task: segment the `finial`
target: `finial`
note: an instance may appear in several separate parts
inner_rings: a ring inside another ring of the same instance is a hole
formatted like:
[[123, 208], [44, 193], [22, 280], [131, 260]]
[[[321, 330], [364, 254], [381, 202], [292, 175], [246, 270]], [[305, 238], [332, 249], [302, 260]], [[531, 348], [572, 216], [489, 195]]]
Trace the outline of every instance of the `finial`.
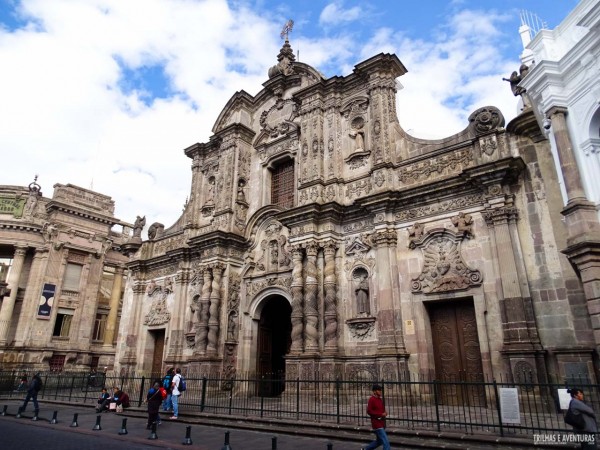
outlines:
[[286, 42], [289, 42], [289, 34], [293, 29], [294, 21], [291, 19], [289, 19], [284, 26], [280, 34], [280, 38], [284, 39], [284, 37]]
[[37, 183], [38, 175], [39, 174], [35, 174], [33, 182], [29, 184], [28, 188], [30, 193], [36, 194], [41, 196], [41, 186]]

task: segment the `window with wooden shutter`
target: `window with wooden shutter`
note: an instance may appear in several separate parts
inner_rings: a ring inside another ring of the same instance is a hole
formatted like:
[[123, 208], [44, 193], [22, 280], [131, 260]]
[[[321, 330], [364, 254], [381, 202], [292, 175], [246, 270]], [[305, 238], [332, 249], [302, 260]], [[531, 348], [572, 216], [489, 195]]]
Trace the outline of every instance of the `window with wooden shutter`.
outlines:
[[294, 203], [294, 193], [295, 189], [294, 176], [294, 161], [289, 161], [278, 165], [272, 172], [271, 195], [271, 203], [275, 205], [280, 206], [287, 209], [293, 207]]

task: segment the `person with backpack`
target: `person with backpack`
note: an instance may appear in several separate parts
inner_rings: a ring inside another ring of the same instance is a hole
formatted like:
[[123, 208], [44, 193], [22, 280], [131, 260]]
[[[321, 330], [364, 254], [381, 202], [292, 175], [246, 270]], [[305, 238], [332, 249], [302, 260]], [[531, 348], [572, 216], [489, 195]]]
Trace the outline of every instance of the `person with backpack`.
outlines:
[[577, 388], [571, 388], [566, 391], [571, 395], [571, 400], [565, 418], [565, 422], [572, 426], [575, 433], [587, 436], [581, 443], [581, 449], [588, 450], [594, 450], [598, 448], [596, 444], [596, 434], [598, 431], [595, 414], [591, 407], [590, 407], [583, 402], [584, 395], [581, 389]]
[[23, 412], [26, 408], [30, 400], [32, 400], [34, 405], [34, 414], [36, 418], [39, 413], [39, 405], [37, 399], [38, 392], [42, 390], [43, 384], [39, 373], [36, 373], [29, 384], [26, 396], [23, 405], [18, 409], [19, 414]]
[[163, 411], [168, 411], [173, 410], [172, 395], [172, 382], [175, 372], [173, 366], [167, 370], [166, 374], [163, 378], [162, 383], [162, 387], [167, 391], [167, 396], [163, 404]]
[[181, 369], [177, 368], [175, 371], [175, 375], [172, 382], [172, 393], [173, 415], [169, 418], [173, 420], [178, 419], [178, 414], [179, 410], [178, 405], [179, 401], [179, 397], [184, 390], [186, 389], [185, 385], [185, 381], [181, 375]]

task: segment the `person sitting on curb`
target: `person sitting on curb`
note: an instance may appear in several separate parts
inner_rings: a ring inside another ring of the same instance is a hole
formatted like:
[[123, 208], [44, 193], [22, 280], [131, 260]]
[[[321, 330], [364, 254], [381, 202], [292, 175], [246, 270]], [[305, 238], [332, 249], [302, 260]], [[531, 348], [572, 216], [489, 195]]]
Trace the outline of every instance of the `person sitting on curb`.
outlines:
[[98, 413], [102, 412], [103, 408], [103, 404], [108, 400], [110, 402], [111, 397], [106, 388], [102, 388], [102, 389], [97, 401], [98, 405], [96, 408], [96, 412]]

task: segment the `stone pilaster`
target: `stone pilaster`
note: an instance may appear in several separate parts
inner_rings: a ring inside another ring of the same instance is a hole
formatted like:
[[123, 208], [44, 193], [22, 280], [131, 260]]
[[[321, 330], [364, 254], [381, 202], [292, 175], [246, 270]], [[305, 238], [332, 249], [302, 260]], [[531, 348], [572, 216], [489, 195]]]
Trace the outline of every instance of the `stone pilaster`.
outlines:
[[302, 353], [304, 340], [303, 339], [303, 322], [304, 316], [303, 312], [304, 302], [303, 294], [304, 290], [304, 285], [302, 276], [303, 256], [303, 249], [299, 246], [295, 246], [291, 248], [292, 254], [292, 265], [293, 263], [291, 288], [292, 294], [292, 304], [291, 321], [292, 325], [291, 336], [292, 341], [290, 353], [296, 355]]
[[324, 338], [324, 346], [325, 354], [330, 355], [336, 354], [338, 345], [337, 342], [338, 320], [337, 313], [337, 282], [335, 268], [335, 255], [337, 247], [334, 241], [329, 241], [324, 246], [325, 263], [324, 274], [324, 289], [325, 293], [324, 306], [324, 319], [325, 323]]
[[7, 345], [7, 340], [17, 295], [20, 280], [27, 249], [25, 246], [16, 246], [14, 253], [13, 262], [7, 282], [7, 286], [10, 291], [8, 298], [4, 298], [0, 312], [0, 347]]
[[305, 293], [304, 314], [306, 326], [305, 329], [305, 353], [314, 353], [318, 352], [318, 319], [317, 296], [318, 287], [317, 274], [317, 260], [318, 246], [316, 242], [309, 242], [306, 246], [306, 253], [307, 257], [305, 279]]
[[224, 267], [219, 264], [215, 264], [212, 269], [213, 273], [212, 289], [211, 289], [209, 313], [207, 353], [210, 356], [215, 356], [217, 352], [217, 348], [219, 333], [220, 316], [221, 294], [221, 283]]
[[208, 339], [207, 341], [208, 332], [209, 314], [212, 280], [212, 271], [206, 267], [203, 272], [203, 278], [204, 276], [200, 304], [200, 318], [196, 334], [196, 349], [198, 353], [202, 355], [206, 353]]
[[124, 269], [118, 265], [115, 269], [112, 290], [111, 289], [110, 308], [107, 320], [104, 338], [104, 345], [107, 346], [112, 347], [115, 337], [117, 326], [119, 303], [121, 296]]
[[394, 272], [392, 265], [392, 255], [397, 243], [397, 233], [393, 230], [386, 230], [377, 232], [372, 235], [372, 242], [376, 245], [377, 259], [377, 311], [378, 333], [379, 338], [378, 347], [378, 353], [381, 355], [395, 355], [399, 353], [405, 353], [402, 330], [402, 322], [400, 314], [400, 308], [394, 304], [395, 291], [393, 287], [392, 277]]

